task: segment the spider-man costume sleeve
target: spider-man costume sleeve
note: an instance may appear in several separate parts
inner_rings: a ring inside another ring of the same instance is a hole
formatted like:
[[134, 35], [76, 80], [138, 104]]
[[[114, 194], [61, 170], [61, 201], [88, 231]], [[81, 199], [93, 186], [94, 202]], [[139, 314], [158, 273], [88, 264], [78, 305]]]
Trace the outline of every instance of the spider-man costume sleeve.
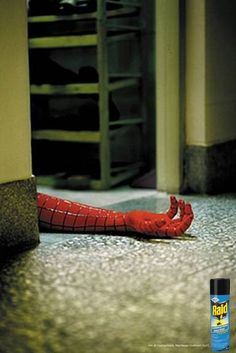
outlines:
[[[118, 212], [106, 209], [94, 207], [80, 203], [66, 200], [40, 193], [37, 193], [37, 202], [39, 222], [40, 229], [48, 229], [54, 231], [71, 232], [82, 233], [86, 232], [90, 233], [133, 232], [145, 235], [158, 236], [167, 236], [172, 237], [181, 235], [188, 229], [192, 222], [194, 215], [190, 204], [186, 203], [182, 200], [177, 201], [174, 196], [170, 196], [170, 205], [169, 210], [165, 213], [154, 213], [140, 210], [136, 210], [125, 212]], [[179, 217], [176, 216], [179, 209]]]

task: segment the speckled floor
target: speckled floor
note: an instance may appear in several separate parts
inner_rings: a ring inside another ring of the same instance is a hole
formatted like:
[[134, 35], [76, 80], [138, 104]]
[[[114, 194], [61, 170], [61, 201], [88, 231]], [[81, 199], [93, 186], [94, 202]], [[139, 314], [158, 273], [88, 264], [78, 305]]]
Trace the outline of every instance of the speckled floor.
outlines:
[[[209, 339], [209, 278], [226, 276], [231, 278], [231, 318], [232, 328], [231, 345], [235, 350], [236, 344], [235, 326], [236, 316], [236, 259], [235, 255], [236, 243], [236, 195], [223, 195], [218, 197], [196, 196], [188, 196], [184, 198], [191, 201], [195, 214], [195, 219], [189, 231], [192, 237], [188, 240], [147, 240], [121, 236], [46, 234], [41, 234], [41, 244], [35, 249], [19, 255], [2, 265], [0, 281], [0, 353], [78, 353], [109, 353], [180, 352], [210, 352]], [[125, 210], [136, 208], [159, 211], [168, 209], [168, 196], [154, 193], [134, 200], [127, 199], [109, 208]]]

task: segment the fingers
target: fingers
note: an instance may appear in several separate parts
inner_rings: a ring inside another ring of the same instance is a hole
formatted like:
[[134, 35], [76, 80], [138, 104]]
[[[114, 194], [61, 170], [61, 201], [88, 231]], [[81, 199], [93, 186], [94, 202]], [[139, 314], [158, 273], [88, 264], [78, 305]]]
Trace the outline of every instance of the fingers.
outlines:
[[190, 226], [194, 217], [191, 205], [189, 203], [185, 204], [185, 202], [181, 200], [179, 202], [180, 213], [180, 217], [176, 219], [172, 220], [167, 224], [164, 225], [157, 231], [158, 235], [163, 236], [173, 237], [182, 235]]
[[176, 228], [176, 235], [180, 235], [184, 233], [190, 226], [194, 217], [194, 216], [191, 205], [188, 203], [187, 203], [184, 208], [184, 212], [181, 220], [181, 218], [180, 217], [180, 221]]
[[175, 217], [178, 211], [178, 208], [180, 211], [180, 219], [182, 219], [184, 215], [185, 211], [185, 203], [181, 198], [178, 202], [175, 196], [170, 196], [170, 207], [169, 209], [166, 213], [169, 218], [172, 219]]
[[174, 218], [177, 213], [178, 209], [178, 202], [175, 196], [171, 195], [173, 196], [170, 196], [170, 205], [169, 209], [166, 213], [168, 217], [172, 219], [173, 218]]
[[[177, 201], [173, 195], [170, 199], [170, 208], [166, 214], [156, 214], [148, 212], [142, 212], [140, 211], [138, 215], [137, 212], [130, 213], [131, 221], [131, 225], [133, 229], [140, 233], [160, 237], [166, 236], [170, 237], [174, 237], [178, 236], [182, 234], [188, 229], [192, 222], [194, 215], [190, 204], [186, 203], [182, 200]], [[179, 210], [179, 217], [174, 218]]]
[[180, 212], [180, 219], [182, 220], [185, 213], [185, 203], [181, 198], [178, 202], [178, 204]]

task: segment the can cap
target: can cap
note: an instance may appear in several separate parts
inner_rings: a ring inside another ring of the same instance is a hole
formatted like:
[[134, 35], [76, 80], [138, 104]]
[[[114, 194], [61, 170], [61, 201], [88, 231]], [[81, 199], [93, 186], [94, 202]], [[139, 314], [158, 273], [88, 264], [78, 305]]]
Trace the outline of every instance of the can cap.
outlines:
[[216, 294], [223, 295], [227, 294], [226, 295], [230, 293], [230, 279], [226, 278], [216, 278], [210, 280], [210, 294]]

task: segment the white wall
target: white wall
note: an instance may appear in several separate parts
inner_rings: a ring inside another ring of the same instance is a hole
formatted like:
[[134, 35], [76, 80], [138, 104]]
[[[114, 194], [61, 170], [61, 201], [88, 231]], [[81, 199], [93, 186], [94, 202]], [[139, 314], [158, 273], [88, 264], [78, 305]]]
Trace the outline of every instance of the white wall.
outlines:
[[236, 139], [236, 121], [235, 117], [236, 107], [236, 28], [235, 24], [236, 12], [236, 3], [232, 1], [216, 0], [188, 0], [186, 3], [186, 141], [187, 145], [207, 146]]
[[190, 0], [186, 2], [186, 98], [185, 102], [186, 114], [186, 143], [189, 145], [204, 145], [206, 142], [206, 98], [205, 77], [206, 73], [205, 33], [205, 0]]
[[206, 114], [207, 118], [206, 133], [206, 138], [207, 144], [213, 144], [223, 142], [230, 140], [236, 139], [236, 26], [235, 22], [236, 18], [236, 1], [210, 0], [206, 2], [206, 89], [207, 93], [206, 104]]
[[25, 179], [31, 177], [32, 172], [31, 167], [30, 124], [29, 111], [29, 93], [27, 43], [27, 23], [26, 0], [2, 0], [0, 11], [0, 49], [1, 53], [0, 58], [0, 183]]
[[179, 191], [181, 183], [182, 166], [181, 161], [180, 120], [180, 113], [179, 100], [180, 102], [179, 87], [180, 64], [179, 57], [179, 0], [157, 0], [156, 3], [156, 91], [156, 115], [157, 119], [156, 130], [156, 137], [157, 151], [156, 155], [157, 177], [157, 186], [158, 190], [171, 192], [174, 193]]

